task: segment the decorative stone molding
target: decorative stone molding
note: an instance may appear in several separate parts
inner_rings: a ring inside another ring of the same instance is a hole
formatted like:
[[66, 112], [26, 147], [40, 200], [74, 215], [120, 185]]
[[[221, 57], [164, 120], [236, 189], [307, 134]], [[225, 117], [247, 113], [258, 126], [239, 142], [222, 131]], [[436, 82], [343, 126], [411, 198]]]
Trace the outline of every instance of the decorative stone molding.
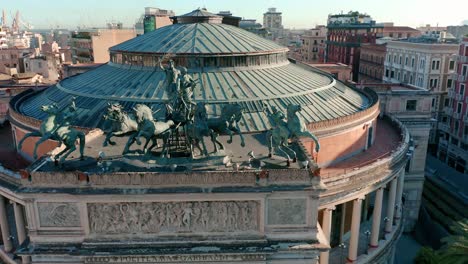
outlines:
[[41, 202], [37, 204], [39, 216], [40, 224], [41, 227], [77, 227], [81, 226], [80, 219], [80, 215], [78, 207], [75, 203], [45, 203]]
[[306, 225], [306, 210], [307, 201], [305, 198], [291, 199], [281, 199], [276, 198], [272, 199], [267, 199], [267, 225]]
[[248, 254], [244, 253], [242, 254], [185, 254], [171, 255], [149, 256], [99, 256], [87, 257], [84, 259], [84, 263], [102, 264], [109, 263], [113, 264], [120, 263], [190, 263], [195, 262], [199, 263], [218, 262], [240, 262], [245, 263], [245, 261], [255, 261], [256, 264], [258, 260], [259, 261], [266, 261], [266, 254], [261, 254], [257, 253], [253, 254]]
[[141, 234], [154, 233], [171, 235], [172, 234], [191, 232], [191, 233], [210, 232], [222, 233], [237, 232], [259, 231], [259, 201], [198, 201], [196, 202], [140, 202], [118, 203], [92, 203], [88, 204], [88, 214], [90, 226], [90, 232], [96, 234]]

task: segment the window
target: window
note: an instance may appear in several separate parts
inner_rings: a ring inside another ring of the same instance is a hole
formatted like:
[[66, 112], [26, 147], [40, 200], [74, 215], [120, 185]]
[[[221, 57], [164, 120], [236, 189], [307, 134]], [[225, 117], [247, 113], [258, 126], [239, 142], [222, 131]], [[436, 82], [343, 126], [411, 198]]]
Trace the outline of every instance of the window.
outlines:
[[430, 88], [437, 88], [438, 83], [438, 79], [430, 79]]
[[387, 68], [385, 72], [385, 77], [387, 77], [388, 79], [389, 75], [389, 71]]
[[452, 79], [448, 79], [447, 82], [447, 88], [451, 88], [452, 86]]
[[421, 60], [420, 63], [419, 68], [422, 69], [425, 67], [425, 60]]
[[463, 96], [464, 96], [465, 92], [465, 84], [460, 84], [459, 94]]
[[399, 64], [402, 64], [402, 56], [400, 54], [399, 59]]
[[467, 76], [468, 72], [468, 65], [463, 65], [462, 68], [461, 75], [463, 76]]
[[393, 61], [395, 64], [397, 60], [397, 56], [395, 54], [394, 57]]
[[439, 70], [440, 68], [440, 61], [438, 60], [433, 60], [432, 63], [432, 70]]
[[412, 84], [413, 84], [413, 77], [414, 76], [410, 75], [409, 83]]
[[390, 61], [391, 63], [391, 55], [388, 55], [388, 59], [387, 57], [389, 63]]
[[455, 66], [455, 61], [451, 60], [449, 63], [449, 70], [454, 70]]
[[393, 69], [391, 72], [391, 76], [389, 77], [394, 78], [395, 77], [395, 73]]
[[[454, 123], [454, 129], [456, 134], [458, 134], [459, 128], [459, 122], [457, 119]], [[452, 137], [452, 143], [456, 145], [458, 145], [458, 140], [456, 138]]]
[[412, 58], [411, 63], [411, 67], [414, 67], [415, 62], [415, 58]]
[[462, 112], [463, 104], [464, 103], [458, 103], [457, 106], [457, 113], [461, 114], [460, 113]]
[[408, 57], [405, 57], [405, 66], [409, 65], [408, 64], [408, 60], [409, 61]]
[[418, 100], [407, 100], [406, 103], [406, 110], [409, 111], [416, 111], [417, 101]]
[[449, 106], [449, 102], [450, 102], [449, 98], [445, 98], [444, 102], [444, 106], [447, 107]]
[[397, 80], [400, 81], [401, 79], [400, 80], [401, 75], [400, 77], [400, 72], [398, 72], [397, 75]]

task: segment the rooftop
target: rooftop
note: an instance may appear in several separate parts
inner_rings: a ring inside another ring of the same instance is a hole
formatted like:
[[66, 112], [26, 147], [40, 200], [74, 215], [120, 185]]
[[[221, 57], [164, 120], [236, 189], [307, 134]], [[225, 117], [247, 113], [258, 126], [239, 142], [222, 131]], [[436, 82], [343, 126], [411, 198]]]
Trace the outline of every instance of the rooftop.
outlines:
[[347, 159], [340, 161], [321, 169], [320, 176], [326, 178], [331, 177], [336, 175], [348, 173], [360, 168], [371, 164], [392, 154], [395, 149], [401, 144], [401, 132], [389, 121], [385, 119], [378, 119], [376, 137], [373, 145], [369, 149]]

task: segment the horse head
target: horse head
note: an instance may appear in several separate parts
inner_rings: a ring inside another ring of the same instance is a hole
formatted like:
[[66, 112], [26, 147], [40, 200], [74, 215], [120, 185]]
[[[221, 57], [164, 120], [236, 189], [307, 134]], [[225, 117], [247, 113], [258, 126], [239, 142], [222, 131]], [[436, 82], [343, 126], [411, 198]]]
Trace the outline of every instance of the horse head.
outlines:
[[153, 115], [153, 111], [147, 106], [143, 104], [137, 104], [133, 109], [138, 123], [140, 123], [146, 120], [153, 121], [154, 119]]
[[302, 110], [301, 106], [299, 105], [293, 104], [289, 104], [287, 107], [287, 115], [288, 119], [295, 117], [297, 112]]
[[59, 111], [58, 107], [56, 103], [54, 103], [50, 105], [45, 105], [41, 106], [41, 111], [42, 111], [50, 115], [55, 115], [59, 113]]
[[224, 119], [230, 122], [239, 122], [241, 119], [244, 111], [243, 107], [239, 104], [237, 103], [233, 103], [235, 104], [229, 104], [224, 106], [221, 112], [222, 112], [221, 115], [223, 118]]

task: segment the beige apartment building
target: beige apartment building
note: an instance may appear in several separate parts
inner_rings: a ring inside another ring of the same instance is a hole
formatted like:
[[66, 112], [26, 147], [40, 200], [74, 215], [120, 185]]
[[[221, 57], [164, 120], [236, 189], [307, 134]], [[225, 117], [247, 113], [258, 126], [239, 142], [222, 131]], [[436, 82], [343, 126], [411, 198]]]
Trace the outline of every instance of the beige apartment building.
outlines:
[[133, 29], [110, 28], [106, 29], [93, 29], [83, 30], [72, 33], [70, 44], [72, 49], [72, 59], [73, 63], [106, 63], [110, 60], [108, 49], [111, 47], [130, 39], [136, 37], [136, 31]]
[[324, 63], [325, 48], [325, 44], [327, 36], [327, 30], [326, 26], [319, 25], [313, 29], [307, 30], [304, 35], [301, 36], [301, 44], [302, 44], [300, 52], [301, 60], [306, 63]]
[[[426, 39], [418, 39], [410, 41], [390, 41], [387, 45], [387, 53], [384, 65], [384, 73], [383, 82], [408, 84], [429, 91], [435, 95], [432, 102], [432, 116], [435, 120], [439, 119], [440, 114], [443, 109], [444, 102], [447, 95], [447, 89], [453, 85], [452, 77], [455, 70], [456, 54], [458, 51], [458, 45], [438, 42], [430, 42]], [[430, 138], [430, 143], [435, 143], [435, 134], [436, 122], [434, 122]]]

